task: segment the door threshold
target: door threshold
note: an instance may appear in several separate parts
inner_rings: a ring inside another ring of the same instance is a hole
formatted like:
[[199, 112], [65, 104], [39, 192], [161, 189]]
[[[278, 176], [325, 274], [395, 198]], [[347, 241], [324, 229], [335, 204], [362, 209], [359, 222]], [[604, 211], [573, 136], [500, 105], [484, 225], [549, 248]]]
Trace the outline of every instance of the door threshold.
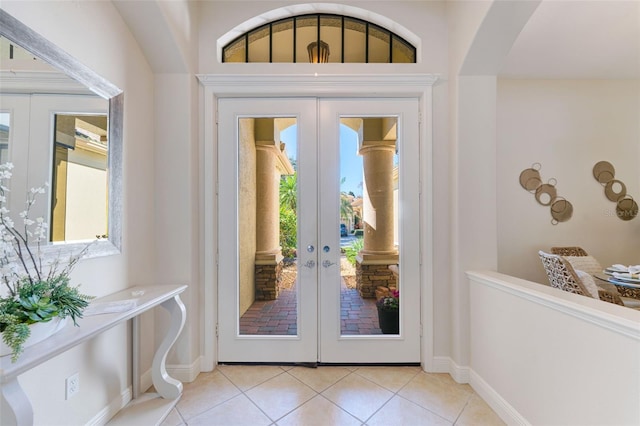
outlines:
[[324, 367], [410, 367], [421, 366], [420, 362], [394, 363], [342, 363], [302, 362], [226, 362], [219, 362], [218, 365], [235, 365], [258, 366], [294, 366], [311, 368]]

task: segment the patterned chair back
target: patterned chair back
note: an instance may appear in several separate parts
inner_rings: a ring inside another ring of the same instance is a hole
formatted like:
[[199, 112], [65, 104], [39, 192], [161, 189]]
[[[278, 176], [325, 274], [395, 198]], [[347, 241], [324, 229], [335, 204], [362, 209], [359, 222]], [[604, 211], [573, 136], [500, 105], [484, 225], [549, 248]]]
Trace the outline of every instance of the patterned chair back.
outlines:
[[572, 266], [558, 255], [539, 251], [539, 255], [549, 280], [551, 286], [568, 292], [586, 296], [590, 295], [587, 290], [578, 278]]

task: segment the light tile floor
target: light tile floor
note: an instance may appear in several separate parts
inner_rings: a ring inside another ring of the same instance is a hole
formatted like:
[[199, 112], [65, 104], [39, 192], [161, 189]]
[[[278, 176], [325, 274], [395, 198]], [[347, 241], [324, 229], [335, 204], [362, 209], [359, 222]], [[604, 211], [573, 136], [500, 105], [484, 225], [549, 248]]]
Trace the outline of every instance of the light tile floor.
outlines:
[[323, 366], [316, 368], [276, 366], [221, 365], [212, 372], [200, 374], [194, 382], [185, 384], [182, 398], [161, 426], [193, 425], [302, 426], [366, 425], [371, 426], [416, 425], [505, 425], [500, 419], [470, 386], [456, 383], [448, 374], [425, 373], [418, 367], [345, 367]]

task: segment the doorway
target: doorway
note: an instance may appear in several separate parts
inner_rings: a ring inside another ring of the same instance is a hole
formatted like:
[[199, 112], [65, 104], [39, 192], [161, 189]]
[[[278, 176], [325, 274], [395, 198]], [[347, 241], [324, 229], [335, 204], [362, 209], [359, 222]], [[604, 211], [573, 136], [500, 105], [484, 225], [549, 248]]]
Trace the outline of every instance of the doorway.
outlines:
[[[241, 99], [219, 98], [218, 103], [218, 282], [218, 357], [221, 362], [402, 363], [420, 362], [419, 145], [418, 100], [414, 99], [369, 98], [364, 99], [310, 98]], [[392, 314], [397, 303], [397, 330], [383, 330], [379, 322], [378, 305], [383, 303]]]

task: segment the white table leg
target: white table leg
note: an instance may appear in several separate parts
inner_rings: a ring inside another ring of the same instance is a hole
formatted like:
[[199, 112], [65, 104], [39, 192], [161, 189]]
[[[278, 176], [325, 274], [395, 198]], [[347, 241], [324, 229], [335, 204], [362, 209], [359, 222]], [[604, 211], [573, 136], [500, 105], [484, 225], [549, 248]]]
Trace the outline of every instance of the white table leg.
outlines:
[[[10, 381], [2, 384], [1, 388], [2, 402], [2, 426], [17, 425], [33, 425], [33, 408], [27, 396], [18, 382], [17, 377], [13, 377]], [[4, 409], [9, 407], [9, 410]]]
[[153, 384], [157, 392], [165, 399], [176, 399], [182, 394], [183, 386], [181, 382], [169, 376], [165, 367], [166, 358], [169, 350], [175, 342], [184, 325], [186, 316], [186, 309], [179, 296], [176, 296], [160, 304], [170, 313], [171, 317], [169, 328], [163, 340], [155, 353], [152, 365], [152, 378]]

